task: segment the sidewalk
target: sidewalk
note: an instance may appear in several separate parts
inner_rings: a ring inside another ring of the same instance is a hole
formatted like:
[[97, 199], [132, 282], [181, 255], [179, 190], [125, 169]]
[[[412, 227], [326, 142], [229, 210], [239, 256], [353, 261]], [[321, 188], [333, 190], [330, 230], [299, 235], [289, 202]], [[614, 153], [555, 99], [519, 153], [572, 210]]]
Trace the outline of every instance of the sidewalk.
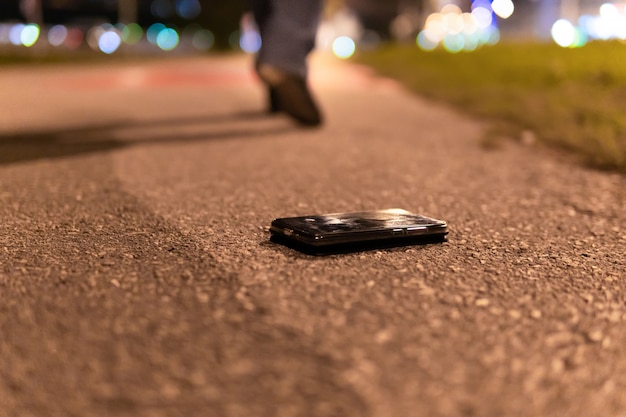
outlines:
[[[586, 169], [553, 152], [508, 141], [493, 150], [480, 145], [484, 126], [440, 105], [410, 95], [393, 82], [371, 76], [366, 70], [317, 56], [311, 80], [328, 122], [320, 130], [300, 130], [284, 118], [263, 116], [264, 97], [244, 58], [230, 57], [88, 67], [80, 66], [2, 69], [0, 79], [0, 417], [57, 416], [370, 416], [374, 417], [441, 416], [557, 417], [626, 416], [626, 274], [626, 177]], [[267, 227], [274, 217], [400, 207], [449, 221], [450, 241], [445, 244], [314, 258], [269, 243]]]

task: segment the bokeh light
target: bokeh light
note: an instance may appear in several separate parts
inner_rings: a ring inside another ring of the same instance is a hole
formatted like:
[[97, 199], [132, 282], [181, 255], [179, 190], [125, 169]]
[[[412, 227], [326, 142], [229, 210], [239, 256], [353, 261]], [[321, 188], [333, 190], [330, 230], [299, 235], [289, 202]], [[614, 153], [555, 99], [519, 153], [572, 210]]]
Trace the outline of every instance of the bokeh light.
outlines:
[[339, 36], [333, 41], [332, 46], [332, 50], [334, 55], [339, 58], [343, 59], [347, 59], [353, 56], [356, 50], [356, 45], [353, 39], [347, 36]]
[[442, 42], [443, 46], [445, 50], [451, 53], [457, 53], [465, 49], [465, 40], [462, 34], [456, 33], [448, 33], [444, 38]]
[[156, 45], [161, 49], [165, 51], [170, 51], [174, 49], [178, 46], [180, 39], [178, 34], [176, 30], [172, 28], [165, 28], [158, 32], [156, 39]]
[[68, 34], [68, 29], [63, 25], [53, 25], [48, 31], [48, 42], [53, 46], [57, 47], [63, 45], [67, 38]]
[[462, 11], [460, 7], [454, 4], [445, 4], [441, 9], [441, 14], [446, 15], [450, 14], [455, 15], [459, 15], [463, 12]]
[[199, 29], [195, 30], [191, 36], [191, 41], [194, 48], [200, 51], [206, 51], [211, 49], [214, 45], [215, 41], [215, 37], [213, 33], [209, 30], [205, 29]]
[[123, 28], [121, 32], [122, 40], [127, 44], [132, 45], [136, 45], [142, 39], [143, 35], [143, 29], [139, 24], [135, 23], [130, 23]]
[[148, 41], [152, 44], [156, 45], [157, 41], [157, 37], [160, 32], [167, 27], [164, 24], [160, 23], [155, 23], [151, 25], [150, 25], [146, 31], [146, 37]]
[[108, 29], [108, 26], [96, 26], [89, 29], [87, 33], [87, 43], [91, 49], [96, 50], [96, 51], [100, 50], [99, 42], [100, 38], [104, 32]]
[[262, 42], [259, 33], [255, 30], [250, 29], [248, 30], [244, 30], [241, 35], [239, 41], [239, 47], [245, 52], [251, 54], [258, 52], [261, 47]]
[[9, 33], [9, 40], [12, 45], [16, 46], [20, 46], [21, 44], [21, 33], [25, 26], [24, 24], [15, 24], [10, 28]]
[[4, 24], [0, 23], [0, 45], [10, 43], [10, 34], [11, 26], [7, 24]]
[[552, 26], [551, 30], [551, 34], [553, 39], [559, 46], [564, 47], [569, 47], [573, 45], [576, 39], [576, 29], [571, 22], [565, 19], [558, 19]]
[[599, 11], [601, 17], [607, 19], [615, 18], [620, 16], [620, 13], [618, 9], [614, 4], [609, 3], [605, 3], [600, 6]]
[[[340, 37], [345, 36], [351, 39], [354, 43], [359, 45], [359, 48], [368, 49], [374, 48], [380, 44], [382, 38], [377, 33], [371, 30], [364, 28], [360, 20], [355, 13], [347, 9], [341, 9], [330, 18], [325, 19], [320, 25], [316, 38], [316, 48], [334, 54], [333, 49], [333, 43]], [[391, 32], [396, 36], [403, 36], [402, 30], [398, 31], [390, 27]], [[396, 19], [402, 21], [402, 17], [398, 16]]]
[[580, 47], [585, 45], [588, 40], [600, 40], [605, 41], [615, 39], [623, 41], [626, 40], [626, 5], [618, 3], [604, 3], [598, 9], [598, 14], [594, 15], [586, 14], [580, 16], [576, 26], [573, 22], [561, 20], [554, 23], [551, 33], [553, 38], [556, 43], [564, 47]]
[[202, 8], [200, 2], [197, 0], [177, 0], [175, 8], [178, 15], [185, 19], [192, 19], [198, 16], [201, 12]]
[[507, 19], [513, 14], [514, 10], [514, 5], [512, 0], [493, 0], [491, 7], [494, 13], [499, 17], [503, 19]]
[[417, 45], [423, 50], [428, 51], [432, 51], [436, 49], [440, 41], [437, 36], [433, 31], [429, 29], [425, 29], [418, 34], [417, 39]]
[[471, 14], [473, 17], [476, 23], [479, 28], [483, 29], [487, 28], [493, 24], [493, 15], [491, 10], [484, 7], [477, 7], [472, 10]]
[[98, 41], [98, 46], [101, 51], [106, 54], [111, 54], [115, 52], [120, 46], [122, 42], [121, 37], [117, 31], [113, 30], [107, 30], [99, 36]]
[[63, 45], [69, 49], [75, 49], [79, 48], [82, 44], [84, 40], [85, 36], [84, 32], [78, 28], [68, 28], [67, 36]]
[[40, 34], [40, 29], [38, 25], [34, 24], [28, 24], [23, 27], [20, 36], [20, 42], [23, 46], [27, 47], [31, 47], [36, 43], [39, 38]]
[[489, 0], [474, 0], [471, 13], [464, 13], [458, 6], [451, 4], [445, 5], [440, 12], [433, 13], [427, 16], [423, 29], [416, 38], [416, 43], [422, 50], [431, 51], [440, 46], [445, 50], [451, 53], [457, 53], [462, 51], [471, 52], [483, 45], [493, 44], [498, 42], [500, 38]]
[[472, 33], [468, 34], [464, 34], [464, 45], [463, 50], [467, 52], [471, 52], [476, 50], [479, 46], [479, 42], [480, 40], [479, 36], [475, 33]]

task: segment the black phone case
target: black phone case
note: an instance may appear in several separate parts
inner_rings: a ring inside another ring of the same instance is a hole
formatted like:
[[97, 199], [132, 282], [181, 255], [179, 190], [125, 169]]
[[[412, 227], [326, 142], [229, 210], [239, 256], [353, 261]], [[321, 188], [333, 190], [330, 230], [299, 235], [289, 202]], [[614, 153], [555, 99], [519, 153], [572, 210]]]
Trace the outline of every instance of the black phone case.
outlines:
[[447, 241], [447, 226], [446, 222], [428, 217], [411, 213], [401, 209], [388, 209], [375, 211], [348, 213], [338, 213], [274, 219], [270, 227], [271, 241], [282, 244], [305, 253], [318, 255], [351, 252], [411, 245], [443, 242]]

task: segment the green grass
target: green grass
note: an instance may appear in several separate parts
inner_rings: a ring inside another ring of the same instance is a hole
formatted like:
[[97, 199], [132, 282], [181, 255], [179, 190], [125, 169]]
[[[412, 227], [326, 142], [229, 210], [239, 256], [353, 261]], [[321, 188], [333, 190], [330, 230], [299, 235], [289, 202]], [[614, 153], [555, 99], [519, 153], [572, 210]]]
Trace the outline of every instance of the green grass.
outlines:
[[450, 54], [443, 51], [424, 52], [410, 45], [395, 45], [359, 55], [357, 60], [372, 67], [380, 74], [394, 78], [421, 95], [456, 106], [472, 115], [489, 120], [493, 123], [488, 137], [503, 136], [519, 137], [523, 131], [531, 131], [542, 142], [570, 150], [595, 167], [626, 172], [626, 45], [618, 43], [592, 43], [580, 49], [564, 49], [552, 44], [509, 44], [503, 43], [470, 53]]

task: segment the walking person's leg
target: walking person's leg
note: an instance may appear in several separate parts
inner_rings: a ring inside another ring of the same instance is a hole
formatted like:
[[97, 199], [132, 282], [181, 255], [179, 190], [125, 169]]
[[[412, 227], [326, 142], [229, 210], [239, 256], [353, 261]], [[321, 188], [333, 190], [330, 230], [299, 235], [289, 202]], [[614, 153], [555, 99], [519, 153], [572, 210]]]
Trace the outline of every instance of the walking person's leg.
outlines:
[[257, 58], [257, 71], [262, 80], [267, 84], [270, 94], [272, 110], [285, 112], [302, 124], [309, 125], [320, 125], [321, 115], [309, 91], [307, 83], [307, 57], [314, 47], [317, 28], [322, 6], [322, 0], [251, 0], [252, 8], [262, 39], [262, 45]]

